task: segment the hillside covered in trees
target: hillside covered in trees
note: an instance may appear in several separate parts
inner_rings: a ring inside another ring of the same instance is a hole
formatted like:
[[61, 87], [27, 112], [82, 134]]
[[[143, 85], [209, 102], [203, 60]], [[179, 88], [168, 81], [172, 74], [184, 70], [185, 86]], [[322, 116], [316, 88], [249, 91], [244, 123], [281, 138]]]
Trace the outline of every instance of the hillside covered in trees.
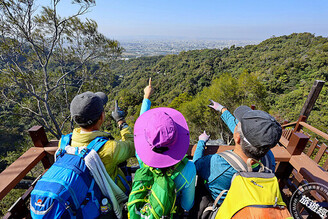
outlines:
[[[137, 58], [137, 59], [111, 61], [107, 67], [101, 73], [91, 77], [87, 77], [86, 86], [80, 88], [80, 92], [88, 90], [107, 92], [111, 100], [118, 99], [121, 106], [128, 114], [127, 119], [132, 126], [138, 116], [143, 96], [143, 88], [147, 85], [149, 77], [151, 77], [155, 91], [152, 97], [152, 107], [165, 106], [176, 108], [182, 112], [186, 118], [191, 131], [192, 143], [196, 142], [199, 134], [204, 130], [211, 134], [211, 139], [223, 138], [227, 142], [231, 142], [231, 136], [217, 114], [208, 108], [210, 98], [233, 110], [241, 104], [249, 105], [254, 104], [257, 108], [268, 111], [280, 121], [286, 120], [293, 121], [297, 119], [302, 106], [314, 81], [319, 79], [327, 81], [328, 77], [328, 39], [324, 37], [317, 37], [309, 33], [297, 33], [287, 36], [273, 37], [264, 41], [257, 45], [250, 45], [243, 47], [233, 47], [224, 49], [198, 50], [182, 52], [178, 55], [173, 55]], [[1, 109], [0, 114], [3, 122], [1, 126], [1, 156], [6, 156], [7, 151], [21, 150], [20, 145], [27, 145], [28, 138], [27, 133], [23, 131], [36, 124], [35, 120], [20, 117], [14, 113], [8, 116], [8, 110], [16, 111], [15, 105]], [[328, 131], [327, 94], [327, 88], [324, 87], [310, 116], [309, 123], [324, 131]], [[108, 115], [104, 129], [110, 130], [115, 136], [118, 132]], [[92, 62], [85, 69], [93, 72], [100, 68], [96, 62]], [[67, 105], [52, 105], [53, 108], [66, 106], [65, 110], [57, 108], [57, 112], [70, 112]], [[71, 132], [70, 124], [68, 120], [63, 132]], [[4, 168], [9, 161], [8, 157], [2, 161]], [[112, 109], [112, 101], [106, 107], [107, 112]], [[71, 101], [72, 96], [66, 100]]]
[[[328, 39], [324, 37], [317, 37], [309, 33], [295, 33], [288, 36], [273, 37], [264, 41], [257, 45], [250, 45], [243, 47], [233, 47], [224, 49], [198, 50], [182, 52], [178, 55], [171, 55], [155, 57], [147, 57], [112, 63], [112, 71], [116, 77], [116, 83], [110, 91], [112, 99], [117, 95], [128, 111], [132, 122], [137, 117], [142, 97], [143, 88], [147, 83], [149, 77], [151, 77], [156, 90], [152, 99], [154, 106], [169, 106], [179, 109], [186, 117], [192, 132], [194, 142], [201, 130], [208, 130], [214, 138], [220, 137], [223, 127], [220, 131], [221, 124], [219, 117], [206, 108], [209, 99], [213, 99], [228, 107], [232, 110], [241, 104], [249, 105], [254, 104], [260, 109], [267, 110], [281, 121], [285, 120], [294, 121], [298, 116], [314, 80], [328, 80]], [[314, 108], [309, 119], [310, 123], [322, 130], [327, 131], [328, 124], [327, 105], [327, 88], [324, 87]]]

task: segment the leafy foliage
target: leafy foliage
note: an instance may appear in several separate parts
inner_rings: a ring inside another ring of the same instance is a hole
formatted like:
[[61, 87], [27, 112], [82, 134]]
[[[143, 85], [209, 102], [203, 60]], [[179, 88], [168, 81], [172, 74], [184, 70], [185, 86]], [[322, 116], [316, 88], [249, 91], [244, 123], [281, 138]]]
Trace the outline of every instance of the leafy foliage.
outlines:
[[97, 31], [97, 22], [90, 20], [83, 21], [78, 18], [87, 12], [95, 1], [73, 1], [81, 6], [77, 12], [68, 17], [61, 17], [56, 10], [60, 1], [52, 1], [52, 5], [43, 7], [39, 14], [35, 14], [35, 4], [34, 0], [19, 1], [9, 0], [0, 2], [0, 8], [2, 15], [0, 22], [0, 62], [2, 79], [0, 82], [3, 101], [1, 105], [4, 109], [1, 114], [11, 115], [16, 114], [34, 121], [43, 126], [55, 137], [59, 139], [63, 130], [69, 126], [69, 102], [78, 93], [87, 89], [94, 90], [94, 85], [104, 85], [100, 82], [104, 72], [108, 72], [108, 67], [111, 60], [115, 58], [122, 52], [118, 42], [107, 38]]

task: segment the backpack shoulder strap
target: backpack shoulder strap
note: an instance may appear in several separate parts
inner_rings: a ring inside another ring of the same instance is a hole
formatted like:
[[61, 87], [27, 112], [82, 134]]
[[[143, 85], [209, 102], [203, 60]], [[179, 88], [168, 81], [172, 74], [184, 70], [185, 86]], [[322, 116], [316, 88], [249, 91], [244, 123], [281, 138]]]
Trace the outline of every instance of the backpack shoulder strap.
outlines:
[[61, 156], [65, 154], [66, 152], [65, 148], [69, 145], [71, 141], [72, 133], [66, 135], [62, 135], [60, 142], [59, 149], [56, 151], [55, 156], [55, 161], [58, 156]]
[[215, 200], [213, 204], [214, 205], [209, 206], [204, 209], [203, 214], [207, 211], [215, 211], [217, 208], [218, 201], [220, 200], [223, 195], [224, 194], [228, 192], [228, 190], [222, 190]]
[[108, 138], [100, 136], [98, 137], [97, 137], [89, 143], [89, 145], [81, 151], [78, 155], [79, 156], [82, 158], [84, 158], [92, 149], [96, 151], [97, 153], [98, 151], [108, 140]]
[[64, 150], [66, 146], [70, 144], [72, 135], [72, 133], [66, 135], [62, 135], [61, 139], [60, 148], [60, 149]]
[[269, 153], [270, 152], [266, 153], [266, 155], [260, 159], [262, 164], [266, 167], [270, 169], [271, 171], [273, 168], [272, 161], [270, 156]]
[[171, 179], [174, 180], [184, 168], [188, 162], [189, 161], [187, 157], [185, 156], [174, 168], [172, 175], [171, 174]]
[[237, 154], [230, 150], [227, 150], [218, 154], [227, 161], [233, 168], [239, 172], [247, 172], [247, 165]]
[[87, 147], [88, 150], [92, 150], [92, 149], [96, 151], [97, 153], [98, 151], [109, 139], [105, 137], [99, 137], [101, 136], [97, 137], [93, 140], [91, 141]]

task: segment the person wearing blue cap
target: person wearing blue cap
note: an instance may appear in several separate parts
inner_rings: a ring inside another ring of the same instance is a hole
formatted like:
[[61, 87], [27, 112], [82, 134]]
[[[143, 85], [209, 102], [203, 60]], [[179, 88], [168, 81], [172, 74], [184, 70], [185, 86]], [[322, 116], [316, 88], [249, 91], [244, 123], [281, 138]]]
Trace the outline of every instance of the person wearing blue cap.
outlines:
[[133, 132], [132, 130], [125, 121], [125, 114], [118, 106], [116, 100], [115, 105], [115, 109], [112, 113], [112, 117], [117, 123], [119, 127], [122, 140], [115, 140], [109, 132], [99, 131], [105, 119], [104, 107], [109, 99], [106, 94], [102, 92], [93, 93], [93, 92], [88, 91], [74, 97], [70, 105], [70, 110], [72, 119], [79, 127], [74, 129], [72, 135], [70, 145], [74, 147], [85, 147], [94, 139], [99, 136], [108, 138], [109, 140], [99, 149], [98, 154], [105, 167], [107, 172], [114, 182], [121, 188], [123, 192], [128, 192], [130, 189], [128, 183], [124, 174], [118, 165], [134, 155], [135, 151], [133, 140]]

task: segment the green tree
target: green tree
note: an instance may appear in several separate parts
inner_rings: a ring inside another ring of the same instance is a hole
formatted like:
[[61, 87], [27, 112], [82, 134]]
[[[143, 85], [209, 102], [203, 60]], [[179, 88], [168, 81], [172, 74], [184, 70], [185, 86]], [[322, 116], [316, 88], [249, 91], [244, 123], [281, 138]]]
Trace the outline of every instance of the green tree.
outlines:
[[210, 134], [212, 139], [217, 139], [219, 138], [225, 140], [228, 144], [232, 139], [232, 135], [220, 117], [221, 114], [206, 106], [210, 103], [209, 98], [227, 107], [231, 112], [239, 106], [242, 105], [247, 105], [249, 106], [254, 104], [258, 109], [269, 110], [265, 101], [266, 93], [265, 86], [261, 83], [256, 75], [245, 71], [237, 78], [233, 77], [231, 74], [227, 73], [212, 81], [211, 86], [203, 89], [203, 91], [196, 95], [191, 101], [183, 103], [179, 108], [179, 109], [186, 119], [190, 130], [192, 142], [195, 143], [198, 139], [198, 135], [205, 130]]
[[[87, 19], [83, 21], [78, 18], [87, 12], [94, 4], [94, 0], [73, 0], [72, 3], [79, 5], [79, 10], [67, 17], [61, 17], [57, 10], [60, 0], [52, 0], [51, 5], [43, 6], [37, 14], [34, 0], [2, 0], [0, 4], [1, 17], [0, 22], [0, 70], [2, 78], [0, 84], [2, 100], [0, 105], [5, 108], [0, 113], [16, 114], [32, 119], [43, 126], [57, 138], [61, 137], [62, 131], [69, 122], [69, 103], [73, 96], [86, 89], [97, 90], [97, 87], [91, 86], [98, 80], [101, 73], [108, 71], [108, 63], [119, 55], [122, 49], [117, 41], [108, 39], [97, 31], [97, 22]], [[92, 67], [93, 63], [97, 63], [97, 67]]]

